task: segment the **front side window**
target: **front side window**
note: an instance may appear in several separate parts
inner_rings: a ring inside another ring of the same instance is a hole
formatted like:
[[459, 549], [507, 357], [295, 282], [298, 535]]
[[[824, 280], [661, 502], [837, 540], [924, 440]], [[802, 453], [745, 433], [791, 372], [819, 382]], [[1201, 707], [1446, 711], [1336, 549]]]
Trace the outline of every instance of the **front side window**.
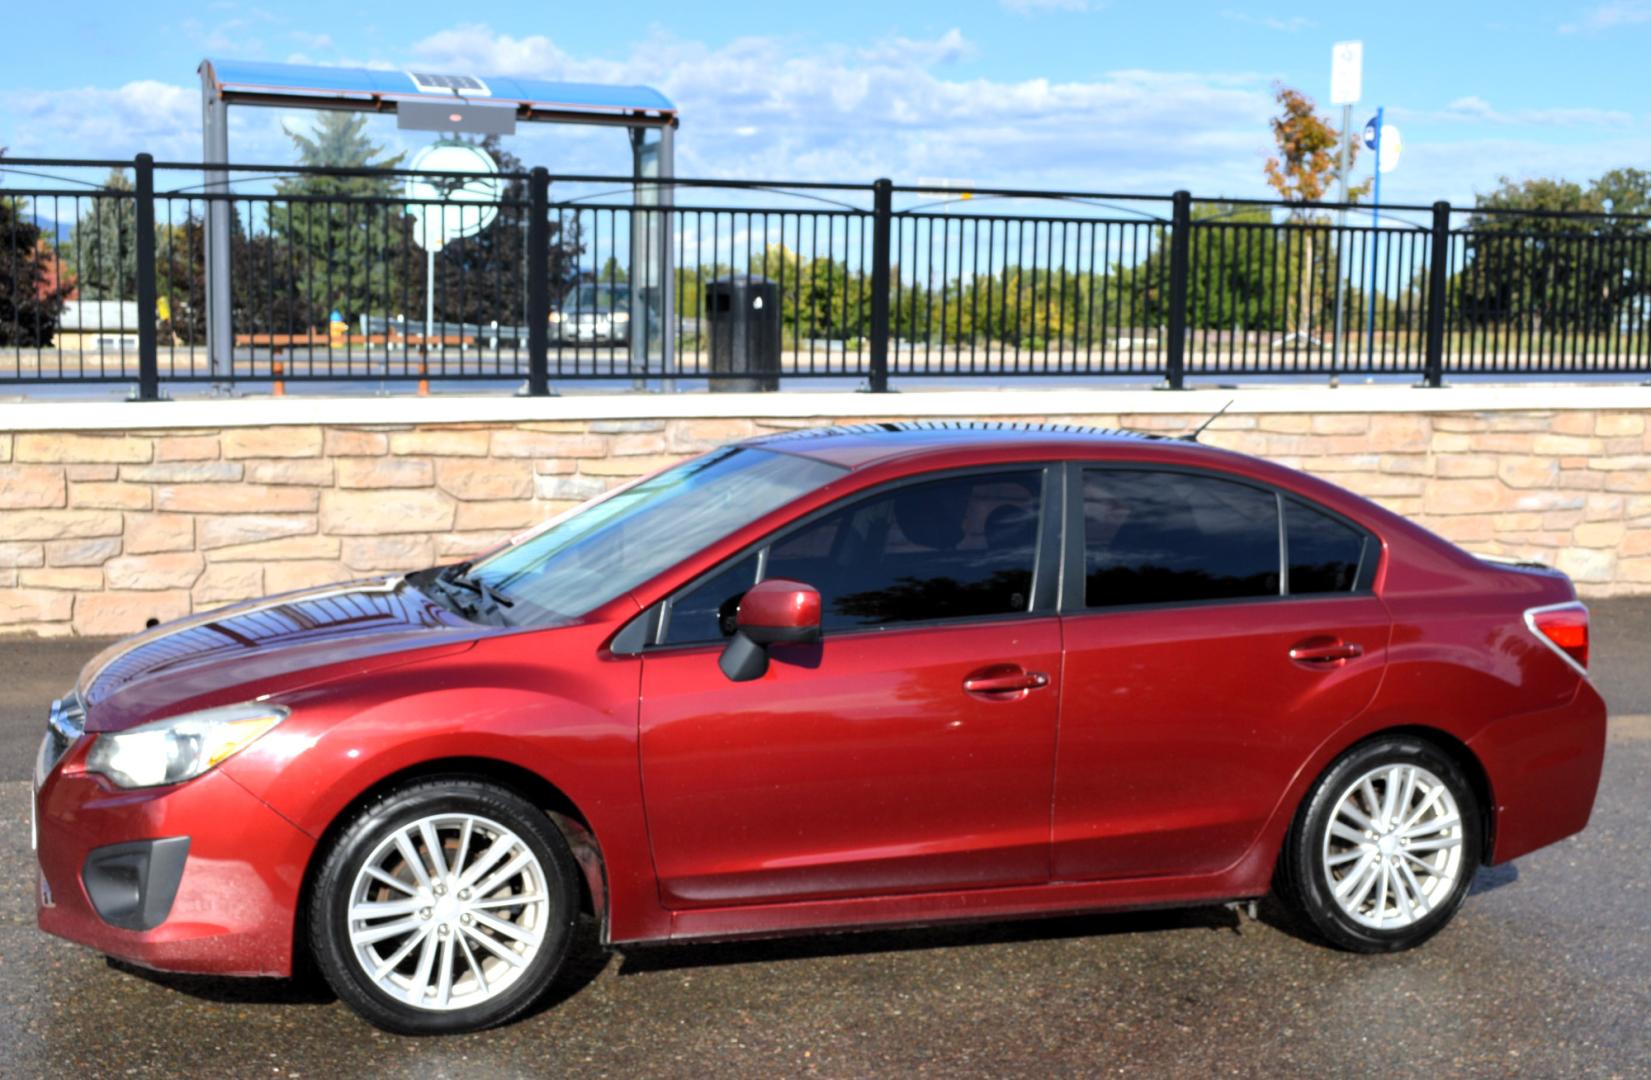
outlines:
[[1272, 493], [1246, 484], [1210, 476], [1167, 471], [1086, 469], [1083, 482], [1085, 605], [1091, 608], [1274, 596], [1280, 593], [1280, 568], [1278, 498]]
[[759, 578], [785, 578], [809, 584], [822, 594], [822, 627], [826, 632], [917, 622], [1012, 615], [1030, 610], [1042, 496], [1041, 469], [949, 477], [904, 485], [857, 500], [782, 535], [764, 549], [731, 563], [674, 598], [662, 642], [671, 645], [717, 641], [731, 633], [740, 595]]
[[472, 567], [468, 575], [511, 602], [511, 620], [520, 623], [550, 622], [578, 617], [631, 590], [714, 541], [845, 474], [845, 469], [811, 458], [734, 445], [696, 458], [586, 505]]

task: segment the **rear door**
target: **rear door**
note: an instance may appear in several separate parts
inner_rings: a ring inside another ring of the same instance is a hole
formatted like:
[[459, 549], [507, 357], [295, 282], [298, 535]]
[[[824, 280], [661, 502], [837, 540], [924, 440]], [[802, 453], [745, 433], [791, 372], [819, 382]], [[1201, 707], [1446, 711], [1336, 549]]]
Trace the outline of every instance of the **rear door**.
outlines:
[[[1050, 518], [1058, 509], [1058, 467], [1022, 467], [947, 475], [851, 498], [707, 575], [668, 601], [655, 644], [644, 653], [640, 735], [644, 794], [662, 900], [681, 908], [1043, 882], [1049, 874], [1049, 823], [1061, 657], [1055, 586], [1060, 544]], [[776, 647], [768, 673], [752, 682], [730, 683], [716, 665], [741, 594], [755, 581], [771, 577], [803, 581], [820, 590], [825, 614], [819, 645]]]
[[1067, 512], [1082, 528], [1068, 529], [1063, 624], [1066, 657], [1053, 827], [1053, 873], [1060, 880], [1209, 873], [1231, 866], [1253, 842], [1298, 768], [1324, 737], [1364, 708], [1374, 695], [1385, 661], [1390, 619], [1370, 589], [1380, 545], [1352, 522], [1278, 492], [1226, 474], [1181, 469], [1074, 466]]

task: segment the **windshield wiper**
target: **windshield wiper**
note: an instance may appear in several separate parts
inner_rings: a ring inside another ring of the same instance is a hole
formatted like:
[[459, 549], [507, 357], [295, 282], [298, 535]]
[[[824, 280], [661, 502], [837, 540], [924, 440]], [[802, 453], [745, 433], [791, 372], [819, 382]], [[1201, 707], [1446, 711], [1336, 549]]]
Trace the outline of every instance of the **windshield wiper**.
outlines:
[[[466, 589], [476, 594], [491, 605], [501, 621], [506, 621], [502, 609], [514, 606], [514, 601], [480, 579], [469, 575], [470, 561], [465, 561], [451, 566], [437, 574], [435, 580], [445, 585]], [[466, 605], [474, 615], [476, 609], [472, 606]]]

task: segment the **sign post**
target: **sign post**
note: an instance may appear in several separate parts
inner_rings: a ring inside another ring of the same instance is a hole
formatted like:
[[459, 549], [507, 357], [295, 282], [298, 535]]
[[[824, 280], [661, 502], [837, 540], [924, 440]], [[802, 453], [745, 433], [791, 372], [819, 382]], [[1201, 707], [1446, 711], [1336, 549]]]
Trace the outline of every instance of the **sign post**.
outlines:
[[1370, 254], [1368, 282], [1367, 357], [1374, 368], [1374, 336], [1376, 312], [1376, 289], [1381, 175], [1396, 167], [1402, 146], [1399, 128], [1384, 123], [1384, 108], [1379, 106], [1376, 115], [1364, 128], [1364, 141], [1373, 152], [1375, 163], [1371, 220]]
[[481, 233], [496, 219], [503, 188], [494, 159], [478, 145], [458, 140], [443, 140], [419, 150], [409, 165], [412, 170], [433, 175], [413, 177], [406, 186], [417, 241], [426, 252], [426, 287], [423, 354], [428, 356], [434, 325], [435, 256], [448, 242]]

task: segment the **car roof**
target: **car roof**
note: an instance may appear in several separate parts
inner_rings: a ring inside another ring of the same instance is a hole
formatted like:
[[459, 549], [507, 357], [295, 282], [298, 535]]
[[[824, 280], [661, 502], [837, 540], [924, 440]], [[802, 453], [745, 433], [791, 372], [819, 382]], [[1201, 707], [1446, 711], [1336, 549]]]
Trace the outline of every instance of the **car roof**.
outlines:
[[744, 445], [811, 457], [852, 470], [945, 452], [1036, 448], [1058, 457], [1105, 457], [1109, 449], [1153, 443], [1174, 455], [1173, 446], [1195, 451], [1208, 449], [1176, 437], [1136, 431], [1065, 424], [980, 421], [891, 421], [803, 429], [745, 440]]

